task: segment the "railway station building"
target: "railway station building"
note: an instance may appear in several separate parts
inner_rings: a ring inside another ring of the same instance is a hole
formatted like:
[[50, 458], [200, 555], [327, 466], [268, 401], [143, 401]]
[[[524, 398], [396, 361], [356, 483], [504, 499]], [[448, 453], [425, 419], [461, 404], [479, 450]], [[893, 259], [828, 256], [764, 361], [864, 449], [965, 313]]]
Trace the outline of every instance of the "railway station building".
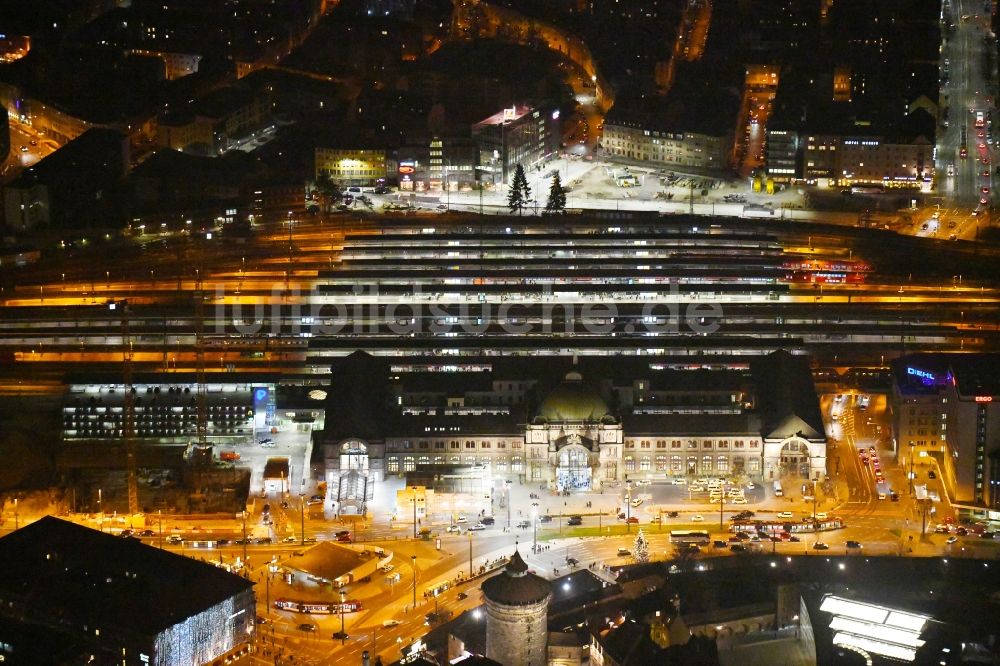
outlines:
[[461, 465], [485, 468], [494, 489], [515, 481], [543, 485], [555, 491], [591, 491], [631, 481], [700, 476], [738, 476], [761, 482], [783, 478], [822, 479], [826, 472], [826, 437], [807, 358], [780, 351], [753, 360], [717, 359], [711, 364], [671, 365], [640, 357], [530, 358], [503, 358], [459, 364], [410, 366], [356, 352], [335, 364], [326, 406], [326, 427], [313, 448], [314, 475], [325, 477], [333, 498], [342, 502], [342, 512], [362, 511], [376, 484], [384, 478], [447, 466]]

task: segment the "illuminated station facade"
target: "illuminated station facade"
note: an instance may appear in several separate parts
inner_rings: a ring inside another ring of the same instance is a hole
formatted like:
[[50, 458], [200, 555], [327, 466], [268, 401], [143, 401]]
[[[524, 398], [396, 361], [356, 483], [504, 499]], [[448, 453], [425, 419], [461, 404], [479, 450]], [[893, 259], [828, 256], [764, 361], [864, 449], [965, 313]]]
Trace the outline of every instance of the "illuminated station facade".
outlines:
[[358, 351], [335, 364], [326, 405], [326, 430], [317, 434], [313, 465], [321, 464], [334, 497], [339, 486], [368, 487], [387, 477], [438, 467], [468, 466], [485, 469], [498, 489], [505, 482], [520, 480], [560, 491], [590, 491], [631, 481], [698, 476], [734, 476], [760, 481], [784, 478], [823, 479], [826, 468], [826, 441], [817, 398], [806, 358], [781, 351], [728, 366], [664, 366], [643, 358], [581, 358], [578, 363], [562, 358], [511, 358], [448, 366], [392, 364]]

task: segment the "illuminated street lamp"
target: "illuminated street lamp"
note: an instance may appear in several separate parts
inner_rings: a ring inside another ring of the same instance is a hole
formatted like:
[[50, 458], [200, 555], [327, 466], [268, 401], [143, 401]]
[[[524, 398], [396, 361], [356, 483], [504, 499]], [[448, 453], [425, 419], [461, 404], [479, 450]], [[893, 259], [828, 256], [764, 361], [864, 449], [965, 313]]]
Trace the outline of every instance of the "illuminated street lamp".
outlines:
[[411, 555], [411, 563], [413, 578], [413, 609], [416, 610], [416, 575], [417, 571], [416, 566], [416, 555]]
[[340, 592], [340, 604], [341, 626], [340, 636], [343, 646], [346, 642], [345, 619], [345, 593], [342, 589]]
[[538, 506], [539, 506], [537, 502], [532, 502], [532, 512], [533, 534], [533, 547], [532, 552], [537, 554], [537, 533], [538, 511]]

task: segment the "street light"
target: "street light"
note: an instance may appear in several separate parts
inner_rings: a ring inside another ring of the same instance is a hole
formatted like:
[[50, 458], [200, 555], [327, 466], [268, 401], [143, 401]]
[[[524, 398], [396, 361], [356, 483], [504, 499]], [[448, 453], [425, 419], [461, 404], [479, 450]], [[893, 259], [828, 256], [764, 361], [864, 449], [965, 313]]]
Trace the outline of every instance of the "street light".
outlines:
[[537, 529], [538, 507], [538, 503], [533, 501], [532, 506], [532, 512], [533, 534], [533, 547], [532, 552], [537, 554]]
[[305, 501], [304, 480], [303, 484], [300, 490], [300, 533], [301, 545], [305, 546], [304, 518], [304, 511]]
[[411, 555], [411, 564], [413, 576], [413, 609], [416, 610], [416, 575], [417, 571], [416, 566], [416, 555]]
[[413, 538], [417, 540], [417, 519], [416, 496], [416, 492], [415, 488], [411, 488], [411, 499], [413, 506]]
[[630, 524], [631, 492], [631, 481], [626, 478], [626, 493], [625, 497], [626, 503], [626, 525], [627, 533], [630, 534]]
[[342, 589], [340, 592], [340, 604], [341, 626], [341, 630], [340, 635], [343, 646], [346, 642], [345, 617], [345, 593]]

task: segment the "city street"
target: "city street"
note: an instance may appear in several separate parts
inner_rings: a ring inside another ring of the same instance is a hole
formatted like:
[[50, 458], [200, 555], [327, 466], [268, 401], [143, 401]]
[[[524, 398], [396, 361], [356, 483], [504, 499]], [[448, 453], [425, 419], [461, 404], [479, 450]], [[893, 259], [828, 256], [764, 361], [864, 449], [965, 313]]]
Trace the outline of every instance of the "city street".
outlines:
[[993, 175], [995, 166], [992, 159], [996, 139], [992, 124], [992, 114], [995, 104], [991, 91], [995, 90], [997, 81], [996, 58], [996, 39], [990, 28], [990, 7], [979, 0], [946, 0], [943, 4], [941, 67], [943, 118], [944, 126], [938, 128], [937, 151], [937, 170], [940, 191], [952, 201], [969, 209], [979, 206], [988, 208], [992, 200]]

